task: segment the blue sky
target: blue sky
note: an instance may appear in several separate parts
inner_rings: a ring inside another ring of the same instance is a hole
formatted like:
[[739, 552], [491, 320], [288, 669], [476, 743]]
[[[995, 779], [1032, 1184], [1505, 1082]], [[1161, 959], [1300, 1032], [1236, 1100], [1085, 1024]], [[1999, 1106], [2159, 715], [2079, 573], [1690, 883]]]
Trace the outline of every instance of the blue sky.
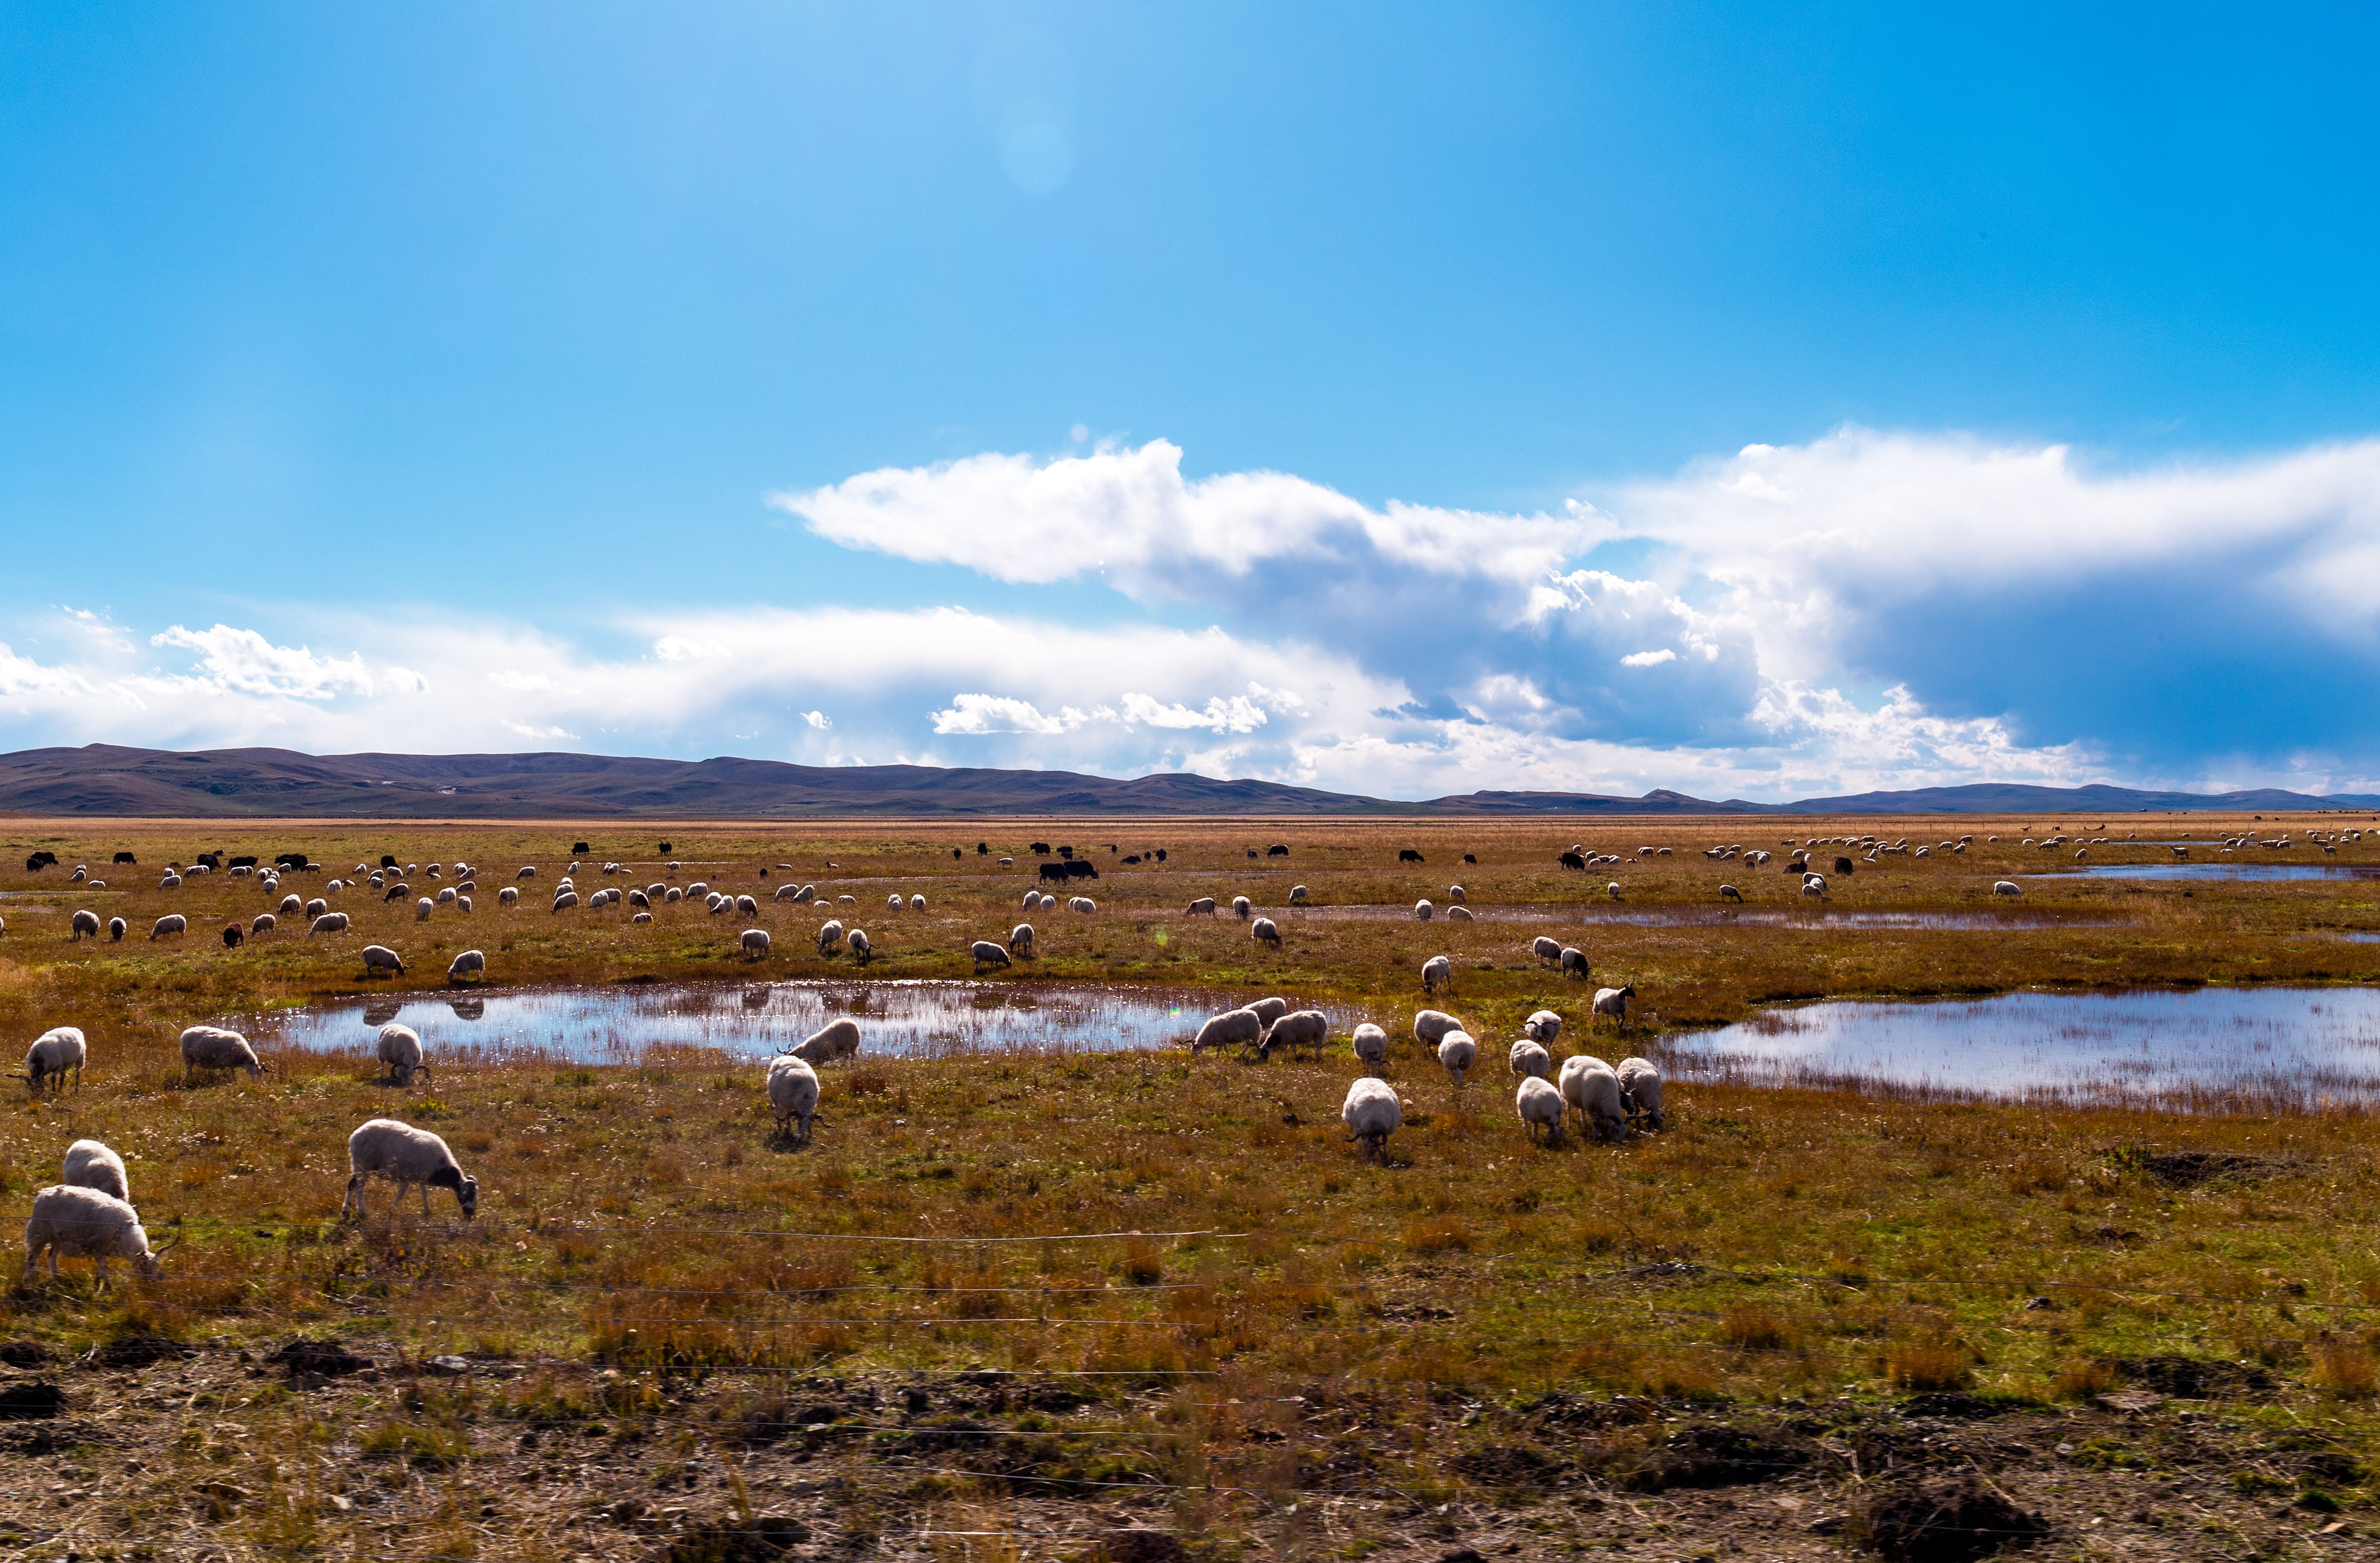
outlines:
[[1500, 786], [1748, 795], [1978, 779], [2380, 787], [2380, 317], [2374, 283], [2380, 24], [2368, 10], [1342, 6], [0, 6], [0, 521], [18, 587], [0, 622], [0, 742], [272, 743], [315, 750], [531, 748], [1259, 775], [1401, 796]]

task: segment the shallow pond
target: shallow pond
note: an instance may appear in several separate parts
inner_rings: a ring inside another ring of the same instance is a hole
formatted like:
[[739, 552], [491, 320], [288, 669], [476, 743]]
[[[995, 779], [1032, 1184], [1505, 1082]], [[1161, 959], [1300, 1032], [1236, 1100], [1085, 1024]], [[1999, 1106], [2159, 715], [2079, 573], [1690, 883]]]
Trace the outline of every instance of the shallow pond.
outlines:
[[512, 1057], [548, 1057], [583, 1063], [628, 1064], [674, 1048], [699, 1048], [751, 1058], [772, 1056], [837, 1018], [850, 1016], [862, 1026], [865, 1054], [894, 1056], [934, 1056], [980, 1052], [1113, 1051], [1154, 1048], [1186, 1042], [1208, 1014], [1244, 1000], [1212, 994], [1080, 984], [1024, 985], [941, 981], [837, 982], [722, 984], [668, 984], [395, 995], [244, 1017], [232, 1021], [264, 1046], [370, 1052], [379, 1027], [398, 1020], [419, 1032], [432, 1060], [462, 1055], [493, 1062]]
[[2059, 878], [2074, 875], [2116, 879], [2148, 880], [2214, 878], [2248, 881], [2380, 880], [2380, 865], [2355, 863], [2279, 862], [2249, 859], [2132, 863], [2092, 864], [2058, 872], [2022, 874], [2025, 878]]
[[2025, 992], [1979, 1001], [1890, 1002], [1828, 1001], [1767, 1011], [1731, 1027], [1667, 1038], [1662, 1051], [1681, 1077], [1770, 1086], [1843, 1088], [1912, 1097], [1980, 1097], [2209, 1112], [2243, 1112], [2380, 1104], [2380, 989], [2262, 987], [2059, 994]]
[[[1667, 906], [1637, 909], [1616, 903], [1491, 905], [1464, 903], [1475, 922], [1537, 924], [1718, 927], [1772, 927], [1815, 931], [1847, 929], [1970, 931], [2120, 926], [2123, 921], [2101, 916], [2018, 912], [1967, 912], [1829, 910], [1816, 908], [1757, 909], [1731, 905]], [[1257, 912], [1293, 925], [1300, 921], [1415, 921], [1412, 906], [1367, 905], [1257, 908]], [[1447, 907], [1437, 906], [1433, 925], [1448, 924]]]

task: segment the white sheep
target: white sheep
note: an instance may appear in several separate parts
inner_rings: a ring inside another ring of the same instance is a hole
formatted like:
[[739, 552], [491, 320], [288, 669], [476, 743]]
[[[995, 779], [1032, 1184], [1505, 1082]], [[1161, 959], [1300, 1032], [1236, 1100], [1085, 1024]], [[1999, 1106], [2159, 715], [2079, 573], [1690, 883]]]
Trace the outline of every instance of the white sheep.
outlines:
[[179, 1040], [187, 1081], [193, 1070], [225, 1071], [246, 1070], [252, 1078], [261, 1079], [263, 1068], [247, 1039], [236, 1031], [207, 1025], [194, 1025], [184, 1030]]
[[432, 914], [433, 903], [431, 898], [425, 897], [418, 899], [416, 912], [417, 921], [428, 921]]
[[1802, 884], [1801, 892], [1803, 896], [1815, 898], [1823, 898], [1827, 896], [1828, 885], [1824, 876], [1816, 873], [1806, 873]]
[[1070, 897], [1067, 903], [1069, 910], [1075, 912], [1087, 915], [1095, 914], [1098, 910], [1097, 903], [1090, 898], [1079, 896]]
[[111, 941], [119, 942], [123, 939], [128, 930], [127, 922], [121, 916], [110, 918], [108, 931]]
[[842, 946], [845, 936], [845, 927], [839, 919], [831, 919], [820, 927], [817, 936], [817, 944], [820, 955], [825, 956]]
[[640, 910], [634, 913], [630, 919], [631, 924], [643, 924], [650, 923], [653, 921], [652, 914], [649, 911]]
[[[1200, 897], [1191, 902], [1185, 911], [1184, 916], [1206, 915], [1212, 917], [1218, 915], [1218, 904], [1215, 897]], [[1038, 895], [1033, 892], [1027, 892], [1025, 903], [1029, 907], [1037, 902]]]
[[1303, 905], [1308, 902], [1308, 887], [1304, 885], [1296, 885], [1292, 887], [1289, 897], [1289, 902], [1293, 905]]
[[1622, 1059], [1616, 1070], [1621, 1088], [1623, 1106], [1630, 1118], [1643, 1117], [1649, 1128], [1657, 1131], [1663, 1128], [1661, 1105], [1663, 1078], [1657, 1065], [1640, 1056]]
[[1563, 946], [1560, 952], [1560, 966], [1563, 976], [1585, 980], [1590, 976], [1589, 963], [1583, 951], [1574, 946]]
[[1559, 1039], [1563, 1024], [1561, 1017], [1553, 1011], [1542, 1009], [1532, 1014], [1524, 1021], [1522, 1029], [1530, 1040], [1548, 1047]]
[[17, 1077], [26, 1080], [31, 1092], [42, 1092], [46, 1082], [54, 1081], [56, 1091], [63, 1092], [67, 1072], [73, 1072], [78, 1092], [89, 1051], [83, 1032], [74, 1026], [58, 1026], [44, 1032], [31, 1044], [26, 1056], [25, 1073]]
[[537, 868], [533, 865], [528, 865], [521, 868], [516, 874], [516, 880], [527, 880], [536, 878], [538, 872]]
[[1293, 1053], [1301, 1049], [1318, 1054], [1328, 1042], [1329, 1023], [1326, 1014], [1319, 1010], [1303, 1010], [1279, 1016], [1268, 1021], [1258, 1045], [1259, 1057], [1267, 1059], [1276, 1047]]
[[1289, 999], [1277, 996], [1269, 996], [1248, 1003], [1245, 1007], [1256, 1014], [1265, 1026], [1269, 1027], [1290, 1012], [1291, 1008]]
[[557, 913], [563, 910], [573, 909], [578, 905], [579, 898], [574, 890], [559, 890], [550, 908], [551, 913]]
[[1374, 1074], [1384, 1074], [1388, 1053], [1388, 1037], [1383, 1028], [1374, 1023], [1366, 1022], [1355, 1026], [1352, 1038], [1352, 1048], [1355, 1056]]
[[1469, 1034], [1458, 1030], [1445, 1034], [1439, 1042], [1437, 1055], [1441, 1066], [1447, 1069], [1458, 1090], [1463, 1086], [1466, 1073], [1476, 1063], [1477, 1044]]
[[340, 1212], [344, 1218], [351, 1204], [359, 1219], [366, 1216], [364, 1187], [368, 1177], [386, 1176], [396, 1187], [390, 1209], [392, 1217], [408, 1186], [419, 1187], [423, 1216], [429, 1216], [428, 1191], [434, 1186], [454, 1191], [465, 1219], [474, 1218], [479, 1196], [479, 1179], [463, 1174], [446, 1142], [435, 1134], [395, 1120], [382, 1118], [367, 1121], [349, 1136], [348, 1148], [351, 1173]]
[[1029, 958], [1033, 953], [1035, 938], [1035, 930], [1029, 922], [1020, 922], [1014, 927], [1007, 942], [1008, 947], [1013, 953]]
[[776, 901], [795, 901], [803, 898], [802, 892], [804, 887], [788, 882], [778, 886], [772, 898]]
[[1626, 1118], [1620, 1082], [1616, 1072], [1601, 1059], [1583, 1055], [1563, 1061], [1557, 1083], [1566, 1105], [1580, 1113], [1583, 1136], [1590, 1131], [1597, 1139], [1625, 1141]]
[[315, 918], [310, 925], [309, 937], [325, 934], [343, 934], [348, 931], [349, 918], [346, 912], [328, 912]]
[[796, 1142], [807, 1143], [820, 1093], [820, 1080], [811, 1065], [800, 1056], [788, 1055], [776, 1057], [770, 1065], [766, 1082], [768, 1095], [775, 1115], [777, 1134], [783, 1137], [797, 1124]]
[[846, 941], [849, 948], [856, 959], [865, 961], [872, 956], [872, 946], [865, 931], [855, 927], [849, 931]]
[[377, 1035], [375, 1053], [378, 1061], [387, 1068], [387, 1081], [401, 1086], [409, 1086], [415, 1074], [435, 1075], [425, 1060], [420, 1036], [410, 1027], [393, 1022], [382, 1027]]
[[128, 1174], [121, 1157], [113, 1149], [97, 1140], [79, 1139], [70, 1145], [64, 1158], [61, 1184], [95, 1190], [129, 1204]]
[[399, 975], [405, 974], [407, 968], [398, 954], [386, 946], [370, 944], [361, 952], [367, 977], [384, 971]]
[[1239, 1046], [1244, 1048], [1259, 1045], [1269, 1022], [1251, 1007], [1241, 1007], [1211, 1016], [1204, 1022], [1190, 1044], [1194, 1055], [1211, 1047]]
[[94, 911], [85, 909], [75, 911], [70, 920], [70, 942], [76, 942], [87, 934], [96, 939], [101, 934], [103, 925], [98, 914]]
[[1426, 993], [1435, 992], [1441, 985], [1451, 988], [1452, 969], [1450, 957], [1441, 954], [1431, 958], [1423, 964], [1422, 974]]
[[1992, 892], [1994, 896], [2021, 897], [2022, 893], [2022, 887], [2014, 882], [2007, 880], [2001, 880], [1995, 883]]
[[1558, 1143], [1565, 1113], [1564, 1100], [1560, 1090], [1538, 1073], [1524, 1074], [1519, 1083], [1515, 1100], [1517, 1113], [1534, 1144], [1537, 1140], [1540, 1128], [1546, 1131], [1546, 1144]]
[[856, 1021], [846, 1017], [832, 1021], [788, 1052], [817, 1068], [856, 1053], [861, 1045], [861, 1032]]
[[168, 934], [181, 934], [187, 931], [187, 919], [181, 914], [169, 914], [157, 919], [152, 927], [151, 937], [152, 942]]
[[1739, 889], [1732, 885], [1721, 884], [1718, 888], [1720, 898], [1726, 901], [1742, 902], [1743, 898]]
[[[735, 908], [739, 914], [745, 916], [757, 916], [759, 908], [757, 900], [749, 895], [738, 895], [735, 900]], [[610, 893], [615, 898], [619, 893], [615, 890]]]
[[1278, 950], [1281, 947], [1282, 941], [1275, 922], [1271, 918], [1260, 917], [1254, 920], [1251, 925], [1252, 938], [1257, 942], [1266, 944]]
[[293, 893], [283, 897], [276, 910], [280, 915], [296, 916], [302, 912], [302, 900], [300, 897]]
[[1012, 964], [1008, 950], [999, 943], [986, 940], [978, 940], [971, 943], [970, 954], [975, 963], [977, 974], [980, 975], [987, 966], [995, 969], [1006, 969]]
[[441, 888], [434, 898], [437, 905], [447, 906], [455, 905], [459, 899], [459, 892], [455, 886], [449, 885]]
[[1231, 907], [1236, 916], [1244, 920], [1249, 918], [1253, 911], [1253, 905], [1249, 898], [1244, 895], [1236, 895], [1232, 900]]
[[108, 1264], [115, 1258], [137, 1263], [147, 1278], [160, 1275], [162, 1256], [176, 1239], [152, 1251], [136, 1210], [128, 1202], [92, 1188], [59, 1184], [38, 1191], [25, 1230], [27, 1256], [22, 1278], [30, 1280], [42, 1253], [47, 1252], [52, 1279], [57, 1278], [59, 1257], [94, 1259], [96, 1290], [109, 1286]]
[[1451, 922], [1469, 922], [1474, 921], [1474, 914], [1467, 907], [1459, 905], [1448, 908], [1446, 915]]
[[676, 904], [686, 898], [686, 893], [676, 886], [670, 886], [665, 889], [663, 898], [664, 904]]
[[1424, 898], [1416, 902], [1413, 910], [1415, 918], [1418, 921], [1426, 922], [1431, 921], [1435, 914], [1435, 908], [1430, 900]]
[[[905, 910], [905, 900], [898, 892], [888, 895], [887, 903], [888, 910], [896, 913]], [[1035, 905], [1038, 898], [1035, 895], [1028, 893], [1025, 904], [1029, 907]]]
[[1513, 1043], [1509, 1050], [1508, 1066], [1510, 1072], [1516, 1076], [1529, 1076], [1542, 1079], [1549, 1077], [1552, 1068], [1550, 1054], [1545, 1046], [1535, 1041], [1524, 1038]]
[[1626, 1023], [1626, 1006], [1629, 999], [1636, 995], [1632, 983], [1617, 988], [1603, 988], [1597, 991], [1592, 1007], [1595, 1014], [1612, 1016], [1623, 1028]]
[[459, 983], [468, 976], [476, 976], [484, 983], [486, 975], [486, 959], [482, 951], [475, 948], [460, 952], [450, 964], [446, 978], [450, 983]]
[[1610, 899], [1618, 901], [1622, 899], [1621, 885], [1617, 882], [1611, 882], [1607, 885], [1607, 892]]
[[926, 897], [922, 894], [912, 894], [909, 902], [909, 910], [916, 912], [922, 912], [926, 910], [928, 905]]
[[519, 892], [516, 886], [506, 885], [499, 888], [498, 898], [500, 906], [509, 908], [516, 905], [519, 899]]
[[330, 910], [327, 898], [318, 897], [306, 902], [301, 910], [301, 914], [309, 919], [318, 916]]
[[1395, 1090], [1381, 1080], [1366, 1076], [1353, 1081], [1342, 1105], [1342, 1117], [1348, 1130], [1350, 1140], [1362, 1142], [1367, 1153], [1376, 1156], [1383, 1154], [1388, 1137], [1402, 1124], [1402, 1105]]
[[1562, 947], [1558, 941], [1548, 936], [1540, 935], [1534, 939], [1531, 946], [1532, 954], [1538, 959], [1560, 962]]
[[743, 957], [748, 960], [759, 960], [766, 958], [770, 952], [771, 935], [766, 929], [754, 928], [744, 931], [740, 937], [739, 946]]
[[1416, 1041], [1426, 1048], [1434, 1050], [1439, 1041], [1451, 1032], [1466, 1030], [1461, 1020], [1451, 1014], [1432, 1009], [1422, 1009], [1416, 1013], [1413, 1030]]
[[1043, 894], [1038, 897], [1037, 905], [1038, 910], [1046, 911], [1054, 910], [1057, 904], [1055, 897], [1048, 894]]

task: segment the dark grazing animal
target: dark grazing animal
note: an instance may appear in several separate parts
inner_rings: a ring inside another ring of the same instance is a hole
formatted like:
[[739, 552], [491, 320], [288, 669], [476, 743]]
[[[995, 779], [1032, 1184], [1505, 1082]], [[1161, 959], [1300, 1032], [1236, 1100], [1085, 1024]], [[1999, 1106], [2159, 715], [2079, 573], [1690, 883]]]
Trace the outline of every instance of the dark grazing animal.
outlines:
[[1268, 857], [1284, 857], [1290, 855], [1290, 848], [1284, 844], [1275, 844], [1268, 847], [1267, 853]]
[[227, 947], [237, 947], [241, 944], [244, 936], [242, 930], [237, 922], [225, 924], [222, 931], [223, 943]]
[[1422, 863], [1426, 861], [1422, 853], [1414, 849], [1406, 849], [1400, 851], [1398, 860], [1400, 863]]
[[1038, 866], [1038, 878], [1043, 882], [1064, 883], [1068, 877], [1068, 865], [1062, 862], [1044, 862]]
[[584, 840], [574, 842], [570, 850], [575, 857], [586, 854], [590, 850], [589, 844]]
[[255, 855], [236, 856], [230, 860], [230, 866], [234, 868], [245, 867], [255, 868], [261, 860]]
[[1583, 856], [1575, 852], [1566, 851], [1560, 854], [1560, 867], [1566, 870], [1584, 871], [1586, 866]]
[[1840, 875], [1852, 875], [1854, 872], [1854, 863], [1852, 858], [1838, 856], [1834, 863], [1834, 872]]
[[1038, 856], [1046, 856], [1050, 853], [1050, 846], [1045, 842], [1033, 842], [1029, 848], [1030, 852]]

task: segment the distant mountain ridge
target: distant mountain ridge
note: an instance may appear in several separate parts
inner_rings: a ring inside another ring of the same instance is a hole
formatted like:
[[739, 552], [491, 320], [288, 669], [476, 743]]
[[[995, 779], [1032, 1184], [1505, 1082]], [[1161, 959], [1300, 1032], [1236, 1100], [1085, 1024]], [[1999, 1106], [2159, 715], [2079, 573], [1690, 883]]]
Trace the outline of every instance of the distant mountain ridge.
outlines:
[[556, 818], [684, 818], [984, 815], [1571, 816], [2123, 812], [2165, 811], [2291, 812], [2327, 809], [2380, 810], [2380, 795], [2313, 796], [2270, 788], [2210, 795], [2095, 786], [2070, 788], [1990, 783], [1813, 799], [1780, 804], [1704, 800], [1660, 788], [1638, 798], [1582, 793], [1486, 790], [1411, 803], [1265, 782], [1166, 773], [1123, 780], [1066, 772], [914, 766], [822, 767], [728, 757], [696, 762], [566, 753], [412, 755], [373, 753], [318, 756], [273, 748], [177, 752], [97, 744], [0, 754], [0, 812], [22, 814], [173, 817]]

